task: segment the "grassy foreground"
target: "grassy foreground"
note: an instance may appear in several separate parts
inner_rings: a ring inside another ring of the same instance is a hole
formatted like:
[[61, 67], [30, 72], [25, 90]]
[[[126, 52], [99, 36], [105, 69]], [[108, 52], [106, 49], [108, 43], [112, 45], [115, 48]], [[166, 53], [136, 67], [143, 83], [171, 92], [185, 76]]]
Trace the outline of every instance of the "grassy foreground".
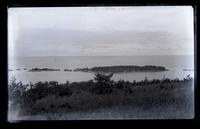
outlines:
[[9, 100], [12, 101], [11, 108], [18, 108], [20, 116], [41, 114], [50, 113], [59, 113], [80, 112], [89, 111], [101, 108], [117, 106], [124, 105], [131, 105], [133, 108], [138, 106], [143, 109], [147, 110], [152, 107], [174, 106], [178, 111], [183, 109], [187, 111], [190, 110], [192, 94], [189, 94], [193, 85], [193, 79], [188, 76], [182, 80], [176, 79], [171, 80], [166, 78], [159, 80], [156, 79], [152, 80], [148, 80], [146, 77], [145, 80], [136, 82], [136, 81], [131, 82], [122, 80], [114, 81], [111, 79], [113, 74], [106, 74], [96, 73], [94, 79], [89, 81], [81, 82], [74, 82], [70, 83], [68, 80], [65, 84], [60, 84], [56, 81], [44, 82], [40, 82], [33, 84], [24, 84], [21, 82], [16, 82], [16, 79], [11, 79], [9, 86]]

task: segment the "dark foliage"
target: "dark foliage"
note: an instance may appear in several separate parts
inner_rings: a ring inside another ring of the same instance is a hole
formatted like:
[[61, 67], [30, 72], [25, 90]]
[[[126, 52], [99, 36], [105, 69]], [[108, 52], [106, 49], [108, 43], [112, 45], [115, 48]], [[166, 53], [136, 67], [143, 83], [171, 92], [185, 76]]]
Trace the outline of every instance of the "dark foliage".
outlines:
[[127, 93], [132, 93], [133, 91], [131, 87], [135, 85], [134, 82], [132, 84], [128, 81], [125, 82], [124, 80], [120, 80], [115, 84], [115, 88], [118, 89], [122, 90]]
[[[161, 80], [156, 79], [148, 80], [147, 77], [143, 80], [138, 82], [134, 80], [133, 82], [121, 80], [117, 81], [113, 81], [112, 78], [113, 74], [96, 73], [94, 79], [95, 80], [91, 80], [83, 82], [74, 82], [70, 83], [68, 80], [66, 83], [61, 84], [56, 81], [44, 82], [38, 82], [34, 84], [30, 83], [31, 84], [24, 84], [21, 82], [16, 82], [16, 78], [12, 78], [9, 85], [9, 99], [15, 104], [20, 104], [22, 108], [23, 106], [30, 110], [28, 112], [32, 114], [43, 111], [47, 111], [55, 108], [62, 108], [66, 107], [70, 110], [74, 108], [70, 103], [75, 103], [80, 101], [80, 103], [86, 102], [85, 100], [81, 101], [84, 94], [89, 102], [92, 96], [96, 97], [100, 95], [105, 96], [113, 95], [118, 92], [120, 94], [124, 94], [128, 95], [136, 93], [137, 98], [142, 97], [140, 92], [146, 92], [147, 89], [151, 89], [152, 86], [157, 86], [160, 91], [156, 91], [159, 95], [162, 90], [171, 96], [170, 91], [176, 87], [171, 83], [189, 82], [193, 80], [189, 75], [185, 78], [181, 80], [177, 79], [172, 79], [164, 78]], [[70, 98], [64, 103], [61, 102], [58, 106], [50, 104], [48, 109], [41, 107], [35, 106], [36, 102], [41, 101], [40, 103], [47, 101], [54, 101], [50, 98], [53, 96], [56, 98]], [[113, 102], [116, 96], [110, 98]], [[144, 95], [148, 97], [148, 94]], [[86, 96], [89, 95], [89, 98]], [[145, 100], [146, 102], [146, 97]], [[99, 102], [94, 102], [97, 103]]]
[[47, 71], [60, 71], [60, 69], [56, 69], [48, 68], [34, 68], [29, 70], [30, 72], [34, 72]]
[[100, 67], [84, 68], [77, 68], [73, 70], [76, 71], [91, 72], [96, 72], [111, 73], [129, 72], [148, 72], [146, 71], [155, 72], [162, 71], [166, 71], [168, 70], [164, 67], [160, 66], [153, 66], [150, 65], [146, 66], [106, 66]]
[[9, 95], [9, 99], [14, 100], [13, 102], [15, 105], [16, 102], [21, 100], [22, 98], [22, 97], [26, 91], [26, 89], [27, 85], [23, 84], [20, 80], [20, 82], [16, 82], [16, 78], [14, 77], [12, 77], [12, 78], [9, 85], [8, 86]]
[[113, 91], [113, 87], [114, 81], [110, 79], [112, 78], [113, 74], [105, 75], [107, 74], [100, 73], [96, 73], [94, 79], [95, 83], [96, 81], [95, 87], [91, 90], [95, 93], [98, 94], [102, 94], [111, 93]]
[[73, 70], [69, 69], [64, 69], [64, 71], [70, 71], [71, 72]]

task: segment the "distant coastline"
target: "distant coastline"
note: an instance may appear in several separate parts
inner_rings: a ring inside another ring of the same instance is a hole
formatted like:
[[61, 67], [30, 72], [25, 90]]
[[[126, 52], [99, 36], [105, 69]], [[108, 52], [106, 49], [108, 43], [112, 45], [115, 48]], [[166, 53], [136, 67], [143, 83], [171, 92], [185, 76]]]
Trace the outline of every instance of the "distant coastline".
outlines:
[[100, 67], [84, 68], [77, 68], [72, 71], [76, 71], [89, 72], [97, 72], [110, 73], [114, 73], [129, 72], [153, 72], [168, 71], [168, 69], [166, 69], [166, 68], [162, 66], [157, 66], [147, 65], [145, 66], [104, 66]]
[[[78, 72], [95, 72], [110, 73], [114, 73], [131, 72], [156, 72], [167, 71], [169, 70], [162, 66], [155, 66], [151, 65], [141, 66], [127, 65], [129, 66], [122, 65], [120, 66], [103, 66], [99, 67], [83, 68], [68, 69], [64, 69], [63, 71], [72, 72], [72, 71], [76, 72], [80, 71]], [[34, 72], [51, 71], [61, 71], [61, 69], [45, 68], [33, 68], [28, 70], [30, 72]], [[9, 69], [9, 71], [14, 71], [11, 69]], [[24, 68], [24, 70], [27, 70], [27, 68]], [[19, 70], [21, 69], [17, 69], [15, 70]]]
[[60, 71], [60, 69], [56, 69], [46, 68], [34, 68], [29, 70], [30, 72], [34, 72], [47, 71]]

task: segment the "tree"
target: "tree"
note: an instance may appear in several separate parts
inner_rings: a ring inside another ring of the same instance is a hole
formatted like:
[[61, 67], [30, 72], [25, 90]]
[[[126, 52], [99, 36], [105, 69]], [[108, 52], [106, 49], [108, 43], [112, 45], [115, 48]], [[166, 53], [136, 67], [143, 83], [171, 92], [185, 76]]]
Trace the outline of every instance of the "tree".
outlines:
[[98, 94], [102, 94], [111, 93], [112, 91], [113, 80], [111, 80], [111, 79], [113, 75], [113, 73], [107, 75], [103, 73], [96, 73], [94, 79], [94, 80], [96, 84], [96, 85], [93, 90], [94, 92]]
[[9, 100], [11, 100], [15, 105], [15, 103], [19, 103], [22, 99], [22, 95], [25, 93], [26, 89], [26, 87], [27, 85], [22, 84], [21, 80], [20, 82], [16, 82], [16, 78], [13, 76], [11, 79], [11, 80], [8, 86], [10, 87], [8, 87], [9, 91]]

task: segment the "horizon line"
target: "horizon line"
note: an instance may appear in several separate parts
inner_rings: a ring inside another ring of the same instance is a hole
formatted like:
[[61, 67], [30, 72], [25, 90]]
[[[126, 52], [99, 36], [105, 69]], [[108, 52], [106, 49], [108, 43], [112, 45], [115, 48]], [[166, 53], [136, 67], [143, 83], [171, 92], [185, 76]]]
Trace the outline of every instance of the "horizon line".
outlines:
[[9, 56], [9, 55], [6, 57], [109, 57], [113, 56], [111, 57], [116, 56], [194, 56], [194, 54], [179, 54], [175, 55], [45, 55], [41, 56], [37, 55], [29, 56]]

